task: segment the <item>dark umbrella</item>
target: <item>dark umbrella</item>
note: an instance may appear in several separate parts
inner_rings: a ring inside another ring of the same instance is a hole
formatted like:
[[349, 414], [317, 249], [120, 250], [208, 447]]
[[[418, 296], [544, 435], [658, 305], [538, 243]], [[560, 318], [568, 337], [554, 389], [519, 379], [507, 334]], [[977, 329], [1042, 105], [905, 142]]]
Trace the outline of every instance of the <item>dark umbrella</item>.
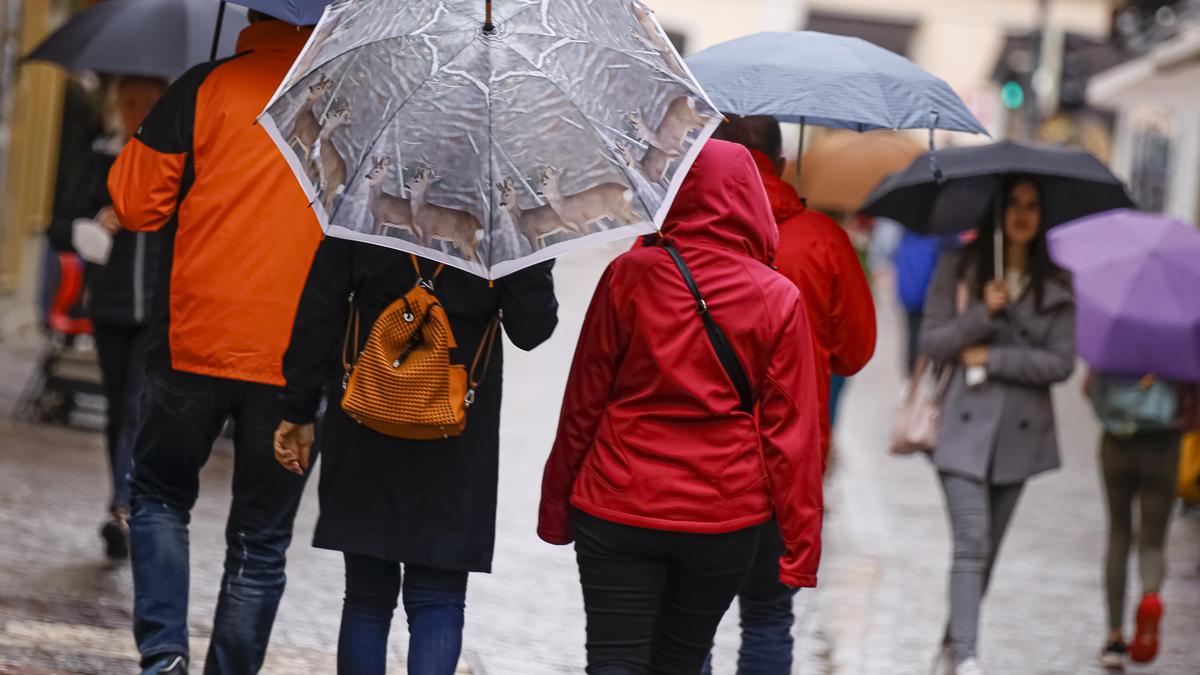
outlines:
[[[218, 3], [211, 0], [106, 0], [75, 15], [26, 56], [26, 60], [40, 60], [54, 62], [70, 70], [89, 70], [108, 74], [137, 75], [175, 79], [190, 67], [209, 59], [214, 23], [217, 19]], [[231, 12], [222, 29], [225, 53], [232, 53], [237, 34], [246, 24], [244, 11]]]
[[216, 28], [212, 36], [211, 58], [215, 60], [220, 46], [226, 5], [231, 3], [255, 10], [297, 26], [307, 26], [316, 24], [322, 16], [325, 8], [333, 0], [229, 0], [220, 0], [216, 18]]
[[916, 158], [908, 168], [885, 179], [875, 189], [860, 209], [863, 213], [893, 219], [920, 233], [948, 234], [973, 229], [989, 216], [988, 211], [1004, 177], [1017, 174], [1033, 176], [1041, 188], [1044, 226], [1050, 227], [1099, 212], [1134, 206], [1123, 184], [1099, 159], [1080, 149], [1006, 141], [986, 145], [952, 148], [939, 151], [936, 160], [943, 176], [940, 182], [932, 170], [928, 154]]

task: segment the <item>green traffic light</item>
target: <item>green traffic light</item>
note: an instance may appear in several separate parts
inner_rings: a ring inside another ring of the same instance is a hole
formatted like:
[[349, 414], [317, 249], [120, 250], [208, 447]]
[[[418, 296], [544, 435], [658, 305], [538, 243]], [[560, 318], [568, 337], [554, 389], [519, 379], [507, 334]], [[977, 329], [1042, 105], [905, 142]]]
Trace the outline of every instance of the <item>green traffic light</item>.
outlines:
[[1001, 101], [1006, 108], [1011, 110], [1019, 108], [1025, 103], [1025, 93], [1022, 87], [1018, 82], [1010, 80], [1004, 83], [1001, 89]]

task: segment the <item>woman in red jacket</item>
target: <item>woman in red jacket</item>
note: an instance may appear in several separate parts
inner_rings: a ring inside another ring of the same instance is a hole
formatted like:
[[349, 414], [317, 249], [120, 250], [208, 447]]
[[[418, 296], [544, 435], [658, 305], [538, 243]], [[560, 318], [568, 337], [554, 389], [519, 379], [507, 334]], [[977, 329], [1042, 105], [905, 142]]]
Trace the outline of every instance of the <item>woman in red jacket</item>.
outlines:
[[[779, 237], [755, 164], [744, 147], [712, 140], [698, 156], [663, 227], [663, 239], [679, 250], [706, 302], [697, 303], [668, 251], [660, 246], [634, 249], [612, 263], [601, 279], [584, 324], [566, 391], [557, 439], [545, 470], [538, 536], [554, 545], [575, 542], [587, 616], [588, 673], [699, 673], [719, 622], [751, 566], [761, 527], [778, 527], [786, 545], [780, 561], [780, 581], [792, 587], [815, 587], [820, 545], [822, 509], [820, 437], [814, 348], [803, 304], [796, 286], [770, 268]], [[727, 337], [748, 381], [753, 410], [749, 413], [708, 336], [700, 311], [707, 311]]]

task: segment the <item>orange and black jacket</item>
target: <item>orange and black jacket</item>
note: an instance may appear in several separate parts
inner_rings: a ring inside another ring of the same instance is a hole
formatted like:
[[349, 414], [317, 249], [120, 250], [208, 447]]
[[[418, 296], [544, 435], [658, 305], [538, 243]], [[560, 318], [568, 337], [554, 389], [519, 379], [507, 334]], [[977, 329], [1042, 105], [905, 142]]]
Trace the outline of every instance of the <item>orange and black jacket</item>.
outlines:
[[161, 284], [170, 284], [154, 311], [148, 343], [148, 364], [204, 375], [282, 386], [282, 354], [286, 348], [301, 291], [322, 231], [303, 191], [283, 156], [256, 121], [311, 33], [275, 20], [251, 24], [239, 36], [236, 57], [197, 66], [174, 82], [117, 159], [109, 176], [109, 189], [122, 226], [135, 231], [166, 230], [173, 239]]

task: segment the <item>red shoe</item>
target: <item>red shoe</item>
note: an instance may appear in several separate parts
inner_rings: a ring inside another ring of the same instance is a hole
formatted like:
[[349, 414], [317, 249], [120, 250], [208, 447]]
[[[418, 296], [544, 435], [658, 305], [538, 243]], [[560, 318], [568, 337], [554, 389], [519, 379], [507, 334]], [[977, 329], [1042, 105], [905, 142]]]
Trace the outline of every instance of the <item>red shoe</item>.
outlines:
[[1139, 663], [1147, 663], [1153, 661], [1157, 654], [1159, 643], [1159, 624], [1162, 618], [1164, 609], [1162, 601], [1157, 594], [1149, 593], [1144, 595], [1136, 614], [1136, 634], [1130, 646], [1130, 657], [1132, 661]]

